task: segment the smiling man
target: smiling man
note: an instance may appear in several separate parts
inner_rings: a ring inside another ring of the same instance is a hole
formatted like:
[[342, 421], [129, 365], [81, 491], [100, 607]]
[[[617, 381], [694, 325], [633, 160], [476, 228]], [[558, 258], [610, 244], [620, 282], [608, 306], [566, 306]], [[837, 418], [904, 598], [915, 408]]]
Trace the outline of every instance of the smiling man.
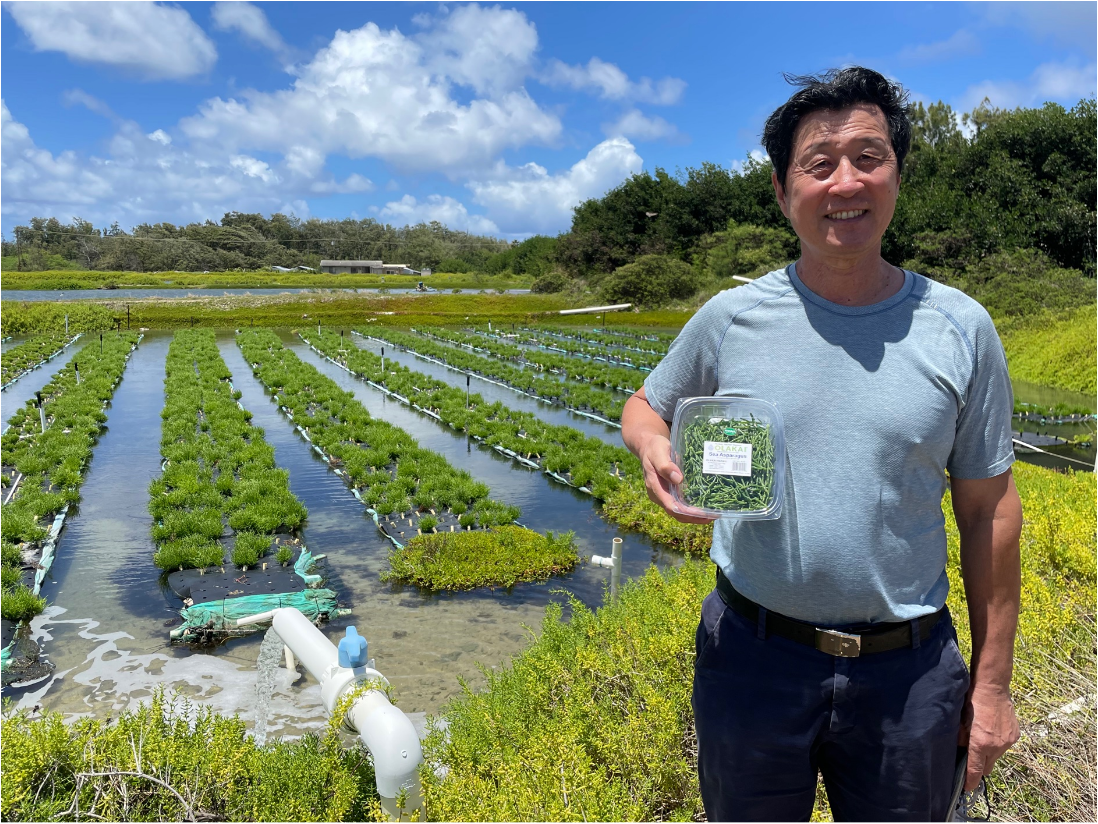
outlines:
[[[702, 797], [709, 820], [809, 820], [819, 771], [837, 820], [946, 820], [958, 743], [970, 749], [966, 787], [971, 790], [1019, 735], [1009, 691], [1019, 602], [1021, 505], [1010, 473], [1012, 396], [1002, 347], [988, 314], [966, 295], [886, 262], [880, 244], [893, 215], [911, 133], [903, 90], [876, 72], [856, 67], [791, 81], [800, 88], [767, 121], [762, 139], [774, 165], [773, 184], [778, 202], [800, 240], [801, 257], [789, 266], [713, 298], [691, 319], [664, 359], [624, 408], [622, 438], [643, 463], [649, 496], [680, 521], [697, 521], [675, 512], [668, 488], [682, 476], [671, 460], [668, 425], [680, 397], [742, 395], [773, 400], [783, 412], [787, 445], [785, 498], [780, 520], [716, 522], [711, 554], [718, 567], [717, 587], [702, 604], [693, 692]], [[961, 537], [961, 563], [972, 637], [971, 674], [962, 657], [948, 610], [947, 546], [941, 502], [948, 485]]]

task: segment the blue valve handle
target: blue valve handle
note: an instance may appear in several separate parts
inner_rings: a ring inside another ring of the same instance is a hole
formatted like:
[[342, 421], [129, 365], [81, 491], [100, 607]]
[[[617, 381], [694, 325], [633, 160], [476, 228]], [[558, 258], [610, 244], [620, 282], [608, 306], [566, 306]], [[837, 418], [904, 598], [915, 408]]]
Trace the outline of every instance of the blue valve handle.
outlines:
[[367, 640], [358, 634], [354, 625], [347, 628], [345, 637], [338, 643], [338, 662], [341, 667], [352, 668], [361, 667], [367, 663]]

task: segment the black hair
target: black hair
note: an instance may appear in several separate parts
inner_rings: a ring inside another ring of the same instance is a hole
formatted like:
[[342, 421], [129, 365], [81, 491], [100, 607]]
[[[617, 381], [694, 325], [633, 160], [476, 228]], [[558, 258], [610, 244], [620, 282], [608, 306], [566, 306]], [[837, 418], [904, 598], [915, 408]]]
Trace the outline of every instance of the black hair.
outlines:
[[891, 143], [900, 172], [910, 147], [912, 127], [907, 114], [908, 93], [900, 84], [892, 82], [876, 71], [863, 67], [855, 66], [842, 69], [832, 69], [820, 75], [783, 75], [787, 83], [800, 87], [788, 100], [768, 117], [762, 135], [762, 143], [770, 158], [779, 181], [784, 188], [792, 151], [795, 131], [802, 119], [813, 112], [821, 110], [837, 111], [862, 103], [879, 106], [888, 125]]

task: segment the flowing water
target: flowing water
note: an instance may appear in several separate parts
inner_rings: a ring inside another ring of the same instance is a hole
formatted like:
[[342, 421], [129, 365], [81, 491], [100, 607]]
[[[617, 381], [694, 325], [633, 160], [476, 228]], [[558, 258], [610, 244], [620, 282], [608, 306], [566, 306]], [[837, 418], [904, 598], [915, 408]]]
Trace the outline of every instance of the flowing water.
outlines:
[[284, 642], [272, 626], [266, 632], [261, 643], [256, 665], [257, 670], [255, 719], [253, 733], [256, 745], [261, 746], [266, 742], [267, 724], [271, 700], [275, 691], [277, 670], [283, 656]]

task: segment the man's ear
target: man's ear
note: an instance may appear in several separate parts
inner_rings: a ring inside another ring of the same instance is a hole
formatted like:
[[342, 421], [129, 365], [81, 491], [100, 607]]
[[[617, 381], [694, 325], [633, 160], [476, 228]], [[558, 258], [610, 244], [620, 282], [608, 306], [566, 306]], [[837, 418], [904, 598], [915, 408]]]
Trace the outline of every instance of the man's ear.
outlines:
[[778, 204], [784, 216], [788, 219], [789, 215], [788, 209], [783, 187], [779, 181], [776, 171], [772, 171], [772, 183]]

